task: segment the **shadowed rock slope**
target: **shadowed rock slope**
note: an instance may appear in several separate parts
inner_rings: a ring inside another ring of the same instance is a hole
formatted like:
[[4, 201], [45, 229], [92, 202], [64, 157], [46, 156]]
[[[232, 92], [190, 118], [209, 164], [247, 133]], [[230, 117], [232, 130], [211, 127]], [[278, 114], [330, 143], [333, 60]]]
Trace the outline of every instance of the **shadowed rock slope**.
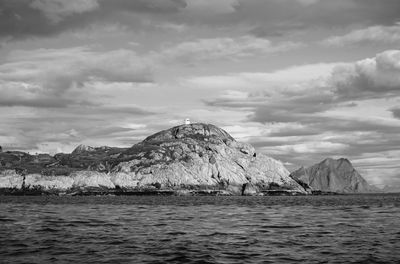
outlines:
[[25, 153], [7, 152], [0, 154], [0, 188], [59, 190], [68, 191], [95, 188], [102, 188], [110, 192], [117, 190], [121, 192], [126, 191], [169, 191], [177, 193], [184, 193], [201, 191], [208, 192], [212, 191], [223, 194], [243, 194], [247, 195], [278, 192], [282, 191], [296, 193], [305, 193], [304, 189], [294, 180], [289, 177], [289, 173], [280, 162], [261, 154], [256, 154], [254, 148], [248, 144], [237, 142], [225, 131], [213, 125], [200, 123], [174, 127], [157, 133], [151, 136], [127, 149], [104, 147], [94, 148], [81, 145], [70, 154], [57, 154], [53, 157], [49, 156], [43, 156], [41, 161], [37, 155], [33, 156]]
[[367, 182], [354, 168], [349, 160], [342, 158], [336, 160], [328, 158], [321, 162], [310, 167], [306, 168], [303, 167], [291, 173], [290, 176], [305, 188], [309, 191], [314, 192], [318, 191], [325, 192], [348, 193], [359, 193], [376, 192], [378, 189], [370, 185]]

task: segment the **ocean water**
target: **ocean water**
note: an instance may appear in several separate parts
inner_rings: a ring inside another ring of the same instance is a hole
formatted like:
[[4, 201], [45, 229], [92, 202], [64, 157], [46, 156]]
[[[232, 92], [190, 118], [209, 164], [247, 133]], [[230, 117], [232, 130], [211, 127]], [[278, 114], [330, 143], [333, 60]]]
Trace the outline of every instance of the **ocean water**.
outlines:
[[0, 263], [220, 263], [400, 263], [400, 194], [385, 195], [307, 196], [282, 197], [229, 197], [207, 196], [187, 197], [165, 196], [125, 196], [58, 197], [52, 196], [26, 197], [0, 196]]

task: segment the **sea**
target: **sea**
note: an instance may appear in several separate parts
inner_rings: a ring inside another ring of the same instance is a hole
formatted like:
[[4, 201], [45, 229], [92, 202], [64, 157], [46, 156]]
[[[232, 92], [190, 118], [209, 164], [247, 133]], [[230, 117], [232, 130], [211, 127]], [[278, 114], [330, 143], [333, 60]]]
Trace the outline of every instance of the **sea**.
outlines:
[[236, 196], [24, 196], [0, 196], [0, 263], [400, 263], [400, 194], [371, 194], [363, 195], [291, 196], [258, 196], [254, 197]]

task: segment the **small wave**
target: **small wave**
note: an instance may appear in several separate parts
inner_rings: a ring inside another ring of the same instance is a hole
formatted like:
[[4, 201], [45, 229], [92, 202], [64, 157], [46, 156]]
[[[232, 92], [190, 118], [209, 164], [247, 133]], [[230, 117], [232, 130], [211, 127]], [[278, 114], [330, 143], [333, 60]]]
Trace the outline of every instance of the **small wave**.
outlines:
[[229, 235], [227, 233], [219, 232], [212, 232], [214, 233], [204, 234], [200, 234], [199, 237], [208, 237], [221, 236], [225, 236]]
[[45, 227], [41, 229], [40, 228], [39, 232], [55, 232], [58, 230], [50, 227]]
[[5, 203], [0, 200], [0, 262], [9, 263], [123, 263], [210, 263], [399, 263], [400, 255], [397, 251], [400, 226], [400, 211], [392, 204], [400, 199], [400, 195], [387, 197], [383, 207], [376, 207], [383, 200], [377, 196], [365, 196], [368, 201], [360, 200], [359, 196], [313, 197], [255, 197], [161, 197], [56, 197], [46, 198], [45, 203], [43, 197], [25, 198], [5, 198], [10, 201], [17, 200], [24, 205], [19, 207], [14, 203]]
[[0, 218], [0, 222], [16, 222], [16, 220], [9, 218]]
[[174, 231], [170, 232], [167, 232], [166, 234], [175, 236], [180, 235], [186, 235], [186, 232], [178, 231]]
[[354, 227], [360, 227], [359, 225], [347, 223], [345, 222], [340, 222], [333, 225], [338, 226]]
[[297, 225], [265, 225], [261, 226], [261, 228], [274, 229], [289, 229], [302, 228], [305, 226]]

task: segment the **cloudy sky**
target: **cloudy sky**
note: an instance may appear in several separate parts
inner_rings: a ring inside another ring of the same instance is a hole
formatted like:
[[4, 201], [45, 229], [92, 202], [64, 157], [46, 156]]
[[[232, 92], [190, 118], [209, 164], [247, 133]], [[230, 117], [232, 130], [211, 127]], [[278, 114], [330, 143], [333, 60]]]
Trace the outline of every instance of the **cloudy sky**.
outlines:
[[329, 156], [349, 158], [366, 179], [377, 185], [400, 183], [400, 0], [121, 0], [0, 0], [0, 144], [6, 150], [20, 150], [34, 152], [70, 152], [77, 144], [121, 146], [130, 146], [155, 132], [179, 124], [187, 117], [196, 122], [212, 123], [223, 128], [239, 140], [253, 144], [257, 150], [280, 160], [291, 170], [303, 165], [311, 165]]

